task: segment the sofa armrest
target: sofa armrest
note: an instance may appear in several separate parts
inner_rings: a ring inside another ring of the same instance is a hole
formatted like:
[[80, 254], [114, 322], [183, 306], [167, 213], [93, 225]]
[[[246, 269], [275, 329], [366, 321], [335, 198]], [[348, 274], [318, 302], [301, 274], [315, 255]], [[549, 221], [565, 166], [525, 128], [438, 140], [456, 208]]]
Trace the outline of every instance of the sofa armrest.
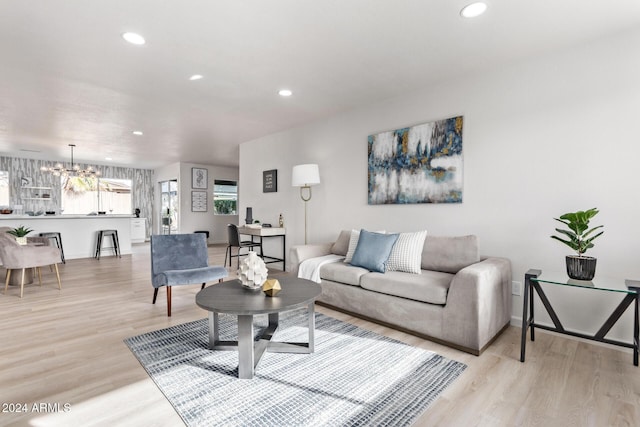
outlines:
[[510, 261], [504, 258], [490, 257], [462, 269], [455, 275], [450, 285], [443, 316], [443, 327], [446, 332], [445, 336], [451, 336], [453, 341], [468, 343], [468, 348], [482, 350], [504, 326], [510, 322], [511, 312], [511, 286], [512, 274]]
[[291, 273], [297, 276], [299, 264], [303, 261], [311, 258], [318, 257], [330, 254], [333, 243], [325, 243], [321, 244], [316, 244], [300, 245], [291, 247], [289, 258], [290, 268], [287, 270], [293, 272]]

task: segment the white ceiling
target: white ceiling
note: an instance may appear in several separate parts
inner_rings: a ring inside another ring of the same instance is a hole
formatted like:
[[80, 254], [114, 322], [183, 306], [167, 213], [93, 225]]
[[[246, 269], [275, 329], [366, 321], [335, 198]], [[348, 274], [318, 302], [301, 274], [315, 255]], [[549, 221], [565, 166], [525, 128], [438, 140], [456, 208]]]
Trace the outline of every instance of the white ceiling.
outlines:
[[[444, 79], [490, 70], [528, 58], [640, 26], [640, 0], [488, 0], [488, 13], [472, 20], [460, 18], [459, 11], [469, 0], [0, 0], [0, 155], [60, 160], [69, 159], [69, 143], [76, 143], [75, 159], [84, 162], [151, 168], [177, 162], [238, 166], [239, 143], [411, 91]], [[120, 36], [125, 31], [139, 32], [148, 40], [145, 46], [136, 46], [124, 42]], [[295, 94], [289, 98], [278, 97], [277, 90], [289, 87]], [[188, 81], [191, 74], [204, 74], [202, 81]], [[130, 133], [139, 129], [145, 132], [141, 137]]]

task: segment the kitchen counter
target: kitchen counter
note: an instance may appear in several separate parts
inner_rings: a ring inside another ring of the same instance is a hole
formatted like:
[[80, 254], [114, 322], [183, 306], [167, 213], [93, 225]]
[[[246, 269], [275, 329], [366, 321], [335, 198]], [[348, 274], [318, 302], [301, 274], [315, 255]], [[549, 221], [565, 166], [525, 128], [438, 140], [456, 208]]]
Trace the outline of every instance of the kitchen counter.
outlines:
[[[132, 215], [44, 215], [36, 216], [5, 214], [0, 214], [0, 227], [14, 227], [24, 226], [34, 230], [28, 236], [36, 236], [40, 233], [47, 232], [60, 232], [66, 259], [89, 258], [94, 256], [98, 230], [114, 229], [118, 231], [121, 255], [131, 254], [131, 219], [136, 217]], [[102, 256], [110, 256], [112, 252], [108, 250], [102, 251]], [[103, 247], [111, 246], [109, 238], [105, 240]]]
[[15, 219], [76, 219], [81, 218], [85, 219], [90, 218], [135, 218], [135, 215], [70, 215], [42, 215], [34, 216], [26, 215], [4, 214], [0, 214], [0, 220]]

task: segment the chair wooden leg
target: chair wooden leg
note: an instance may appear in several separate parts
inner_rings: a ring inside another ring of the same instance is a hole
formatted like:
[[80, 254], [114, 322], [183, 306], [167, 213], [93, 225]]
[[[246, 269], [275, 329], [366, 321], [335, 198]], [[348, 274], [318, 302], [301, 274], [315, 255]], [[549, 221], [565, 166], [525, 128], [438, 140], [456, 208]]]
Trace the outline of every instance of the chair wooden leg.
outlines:
[[171, 286], [166, 286], [167, 290], [167, 309], [168, 317], [171, 317]]
[[[230, 248], [232, 247], [228, 246], [227, 247], [225, 253], [225, 260], [224, 264], [225, 268], [227, 264], [227, 255], [230, 254]], [[231, 262], [231, 259], [230, 260]]]
[[153, 297], [152, 304], [155, 304], [156, 302], [156, 300], [158, 293], [159, 288], [154, 288], [154, 292]]
[[23, 290], [24, 286], [25, 272], [26, 269], [24, 268], [22, 269], [21, 280], [20, 297], [21, 299], [23, 296]]
[[6, 272], [5, 289], [5, 293], [4, 291], [5, 295], [7, 292], [10, 279], [12, 269], [7, 269]]
[[42, 286], [41, 271], [40, 267], [36, 267], [35, 269], [36, 269], [38, 277], [39, 285], [40, 286]]
[[57, 264], [58, 263], [54, 264], [53, 265], [53, 266], [55, 270], [58, 283], [58, 289], [61, 290], [61, 281]]

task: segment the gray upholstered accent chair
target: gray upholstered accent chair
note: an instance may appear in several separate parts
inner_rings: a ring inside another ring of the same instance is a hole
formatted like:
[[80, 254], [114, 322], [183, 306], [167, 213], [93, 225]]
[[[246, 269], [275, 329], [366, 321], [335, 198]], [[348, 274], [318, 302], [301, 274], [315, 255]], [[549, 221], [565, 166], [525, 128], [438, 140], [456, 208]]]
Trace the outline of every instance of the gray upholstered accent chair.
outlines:
[[[13, 236], [6, 233], [11, 227], [0, 227], [0, 259], [3, 265], [6, 269], [5, 288], [5, 294], [7, 293], [10, 280], [12, 273], [16, 270], [21, 270], [20, 293], [20, 299], [23, 295], [26, 269], [36, 269], [40, 286], [42, 283], [42, 274], [40, 268], [42, 266], [53, 266], [56, 274], [59, 289], [61, 289], [61, 282], [57, 264], [61, 259], [60, 249], [50, 246], [47, 238], [29, 237], [27, 245], [19, 245]], [[37, 244], [42, 246], [34, 246]]]
[[[228, 244], [225, 256], [225, 268], [227, 264], [227, 255], [229, 260], [229, 267], [232, 267], [232, 257], [238, 257], [237, 266], [239, 269], [239, 264], [240, 256], [245, 256], [256, 247], [260, 247], [260, 257], [263, 257], [262, 238], [258, 243], [251, 240], [241, 241], [238, 226], [234, 224], [227, 224], [228, 236]], [[248, 248], [248, 252], [245, 254], [240, 253], [242, 248]], [[237, 248], [237, 252], [234, 256], [232, 252], [233, 248]]]
[[205, 287], [206, 282], [216, 281], [221, 282], [229, 273], [223, 266], [209, 266], [208, 259], [208, 253], [205, 234], [199, 233], [193, 234], [152, 235], [150, 239], [152, 284], [154, 288], [153, 304], [155, 304], [159, 288], [163, 286], [167, 287], [167, 314], [171, 317], [171, 287], [177, 285], [202, 284], [201, 289]]

